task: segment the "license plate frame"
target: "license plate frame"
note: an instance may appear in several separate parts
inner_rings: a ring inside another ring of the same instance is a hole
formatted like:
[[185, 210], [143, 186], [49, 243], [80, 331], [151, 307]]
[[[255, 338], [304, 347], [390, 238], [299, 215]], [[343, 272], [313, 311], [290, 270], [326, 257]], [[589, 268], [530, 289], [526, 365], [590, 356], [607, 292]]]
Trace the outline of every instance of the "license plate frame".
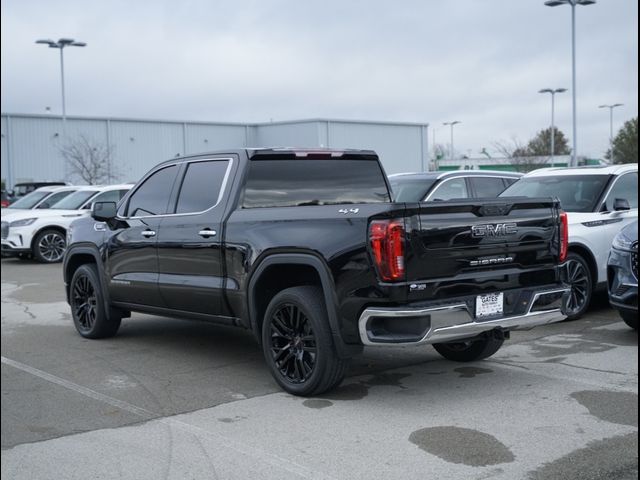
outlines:
[[492, 318], [501, 317], [504, 313], [504, 292], [497, 292], [495, 293], [484, 294], [476, 296], [476, 303], [475, 307], [476, 319], [481, 320]]

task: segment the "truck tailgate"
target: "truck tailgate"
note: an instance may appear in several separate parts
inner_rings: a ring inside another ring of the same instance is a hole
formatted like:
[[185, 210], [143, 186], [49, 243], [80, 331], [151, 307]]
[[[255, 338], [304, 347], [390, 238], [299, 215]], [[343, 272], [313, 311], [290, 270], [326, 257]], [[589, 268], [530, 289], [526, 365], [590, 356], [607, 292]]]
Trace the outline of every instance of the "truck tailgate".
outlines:
[[479, 293], [528, 285], [535, 286], [555, 281], [559, 250], [559, 204], [551, 199], [511, 199], [507, 202], [503, 199], [482, 199], [474, 202], [468, 200], [407, 205], [407, 227], [408, 243], [406, 263], [407, 281], [416, 285], [410, 289], [410, 299], [431, 298], [444, 298], [457, 295]]

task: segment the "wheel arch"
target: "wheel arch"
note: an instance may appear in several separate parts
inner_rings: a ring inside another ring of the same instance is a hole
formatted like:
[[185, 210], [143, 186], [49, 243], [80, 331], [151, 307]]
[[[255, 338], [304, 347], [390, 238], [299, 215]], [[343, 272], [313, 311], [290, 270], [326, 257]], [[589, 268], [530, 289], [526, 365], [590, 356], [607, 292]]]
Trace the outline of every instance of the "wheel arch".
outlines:
[[598, 267], [597, 263], [593, 254], [589, 248], [583, 244], [579, 243], [570, 243], [569, 247], [569, 251], [580, 255], [586, 261], [591, 274], [592, 280], [592, 287], [595, 289], [597, 286], [599, 281], [598, 274]]
[[52, 230], [57, 231], [63, 234], [66, 239], [67, 229], [59, 225], [47, 225], [40, 228], [35, 232], [32, 236], [30, 247], [31, 251], [33, 252], [35, 246], [35, 242], [39, 235], [43, 232], [47, 230]]
[[321, 288], [324, 298], [328, 316], [329, 324], [338, 354], [342, 357], [349, 357], [358, 352], [358, 347], [345, 344], [340, 334], [340, 329], [338, 317], [338, 304], [333, 279], [325, 262], [312, 253], [280, 253], [267, 256], [255, 268], [249, 280], [247, 296], [250, 327], [257, 339], [261, 343], [261, 327], [264, 314], [271, 298], [280, 291], [294, 286], [309, 285], [316, 285]]
[[80, 266], [87, 264], [95, 264], [98, 271], [98, 275], [106, 309], [110, 308], [109, 292], [105, 285], [105, 276], [104, 267], [97, 247], [88, 245], [83, 245], [75, 246], [73, 245], [68, 247], [63, 260], [63, 276], [67, 300], [69, 303], [69, 286], [75, 272]]

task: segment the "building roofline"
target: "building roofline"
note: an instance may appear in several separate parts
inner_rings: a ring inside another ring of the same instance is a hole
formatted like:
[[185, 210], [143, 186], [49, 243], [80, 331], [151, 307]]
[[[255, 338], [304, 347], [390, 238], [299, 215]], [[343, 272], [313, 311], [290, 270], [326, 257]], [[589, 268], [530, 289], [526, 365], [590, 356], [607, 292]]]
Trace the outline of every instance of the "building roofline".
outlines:
[[[287, 125], [305, 123], [337, 123], [360, 124], [401, 126], [428, 127], [429, 123], [374, 120], [344, 119], [336, 118], [311, 118], [287, 120], [267, 122], [234, 122], [191, 120], [163, 119], [158, 119], [127, 117], [93, 116], [71, 115], [66, 115], [67, 120], [113, 121], [116, 122], [140, 122], [164, 124], [186, 124], [220, 126], [230, 126], [249, 127]], [[57, 114], [27, 113], [18, 113], [2, 112], [0, 117], [23, 118], [34, 118], [62, 120], [62, 116]]]

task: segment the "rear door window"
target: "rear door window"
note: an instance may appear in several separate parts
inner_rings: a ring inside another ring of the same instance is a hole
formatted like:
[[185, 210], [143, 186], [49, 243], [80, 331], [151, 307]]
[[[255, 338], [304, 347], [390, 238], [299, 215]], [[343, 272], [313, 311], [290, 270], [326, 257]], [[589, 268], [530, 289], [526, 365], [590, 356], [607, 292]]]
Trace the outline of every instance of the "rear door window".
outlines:
[[322, 159], [318, 160], [300, 159], [288, 159], [284, 160], [255, 160], [251, 161], [242, 204], [244, 208], [328, 205], [390, 202], [390, 197], [384, 175], [377, 161], [369, 160]]
[[202, 212], [212, 207], [218, 203], [220, 198], [224, 180], [229, 166], [229, 160], [213, 160], [211, 161], [201, 161], [188, 164], [186, 172], [179, 193], [176, 209], [176, 213], [193, 213]]

